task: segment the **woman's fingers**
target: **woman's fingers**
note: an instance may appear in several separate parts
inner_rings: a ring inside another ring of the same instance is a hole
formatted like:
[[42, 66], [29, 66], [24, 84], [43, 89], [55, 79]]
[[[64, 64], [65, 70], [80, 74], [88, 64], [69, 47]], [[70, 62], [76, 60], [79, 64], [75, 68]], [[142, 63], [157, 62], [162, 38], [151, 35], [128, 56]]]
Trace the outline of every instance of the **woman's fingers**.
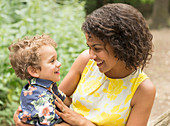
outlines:
[[55, 113], [63, 119], [63, 120], [71, 125], [83, 125], [81, 124], [86, 125], [84, 124], [95, 126], [94, 124], [85, 118], [81, 115], [72, 110], [65, 105], [61, 100], [62, 99], [59, 99], [56, 95], [56, 99], [57, 99], [55, 102], [56, 106], [62, 111], [60, 112], [57, 110], [55, 110]]
[[55, 110], [55, 113], [64, 119], [65, 121], [67, 120], [65, 120], [67, 115], [68, 115], [69, 109], [61, 100], [61, 99], [56, 96], [57, 101], [56, 99], [55, 104], [60, 110], [61, 111]]
[[56, 96], [57, 101], [55, 101], [55, 103], [57, 106], [61, 111], [62, 112], [63, 112], [68, 108], [61, 100], [61, 99]]
[[65, 105], [60, 103], [61, 102], [55, 101], [55, 103], [62, 113], [65, 111], [66, 107]]
[[19, 114], [22, 110], [20, 105], [17, 110], [15, 112], [13, 116], [13, 119], [16, 125], [16, 126], [20, 126], [20, 122], [21, 122], [19, 118], [18, 117]]
[[19, 106], [17, 110], [20, 112], [22, 111], [21, 106]]
[[57, 101], [62, 105], [65, 105], [62, 101], [57, 95], [56, 97]]
[[20, 105], [17, 110], [15, 112], [13, 118], [16, 125], [17, 126], [33, 126], [29, 124], [26, 124], [22, 123], [20, 119], [18, 117], [19, 114], [22, 110]]

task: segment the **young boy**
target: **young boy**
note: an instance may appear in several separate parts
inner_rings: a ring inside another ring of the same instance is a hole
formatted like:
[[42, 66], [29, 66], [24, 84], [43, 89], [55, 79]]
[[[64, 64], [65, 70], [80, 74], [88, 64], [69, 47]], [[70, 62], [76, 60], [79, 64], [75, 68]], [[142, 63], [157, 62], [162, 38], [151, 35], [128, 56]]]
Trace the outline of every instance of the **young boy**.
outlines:
[[[70, 101], [65, 95], [65, 94], [58, 90], [57, 85], [56, 87], [56, 82], [60, 80], [60, 68], [61, 64], [57, 59], [57, 54], [55, 49], [57, 45], [53, 39], [52, 39], [47, 35], [44, 35], [40, 36], [36, 36], [30, 39], [26, 38], [10, 45], [9, 48], [10, 52], [10, 56], [9, 56], [12, 67], [14, 69], [17, 76], [18, 77], [23, 80], [26, 79], [28, 80], [28, 84], [26, 84], [22, 90], [20, 98], [22, 113], [19, 114], [19, 117], [23, 123], [33, 124], [37, 126], [42, 125], [52, 125], [60, 123], [63, 121], [55, 112], [55, 109], [58, 109], [54, 103], [56, 99], [56, 94], [66, 105], [70, 105]], [[60, 110], [63, 111], [65, 110]]]

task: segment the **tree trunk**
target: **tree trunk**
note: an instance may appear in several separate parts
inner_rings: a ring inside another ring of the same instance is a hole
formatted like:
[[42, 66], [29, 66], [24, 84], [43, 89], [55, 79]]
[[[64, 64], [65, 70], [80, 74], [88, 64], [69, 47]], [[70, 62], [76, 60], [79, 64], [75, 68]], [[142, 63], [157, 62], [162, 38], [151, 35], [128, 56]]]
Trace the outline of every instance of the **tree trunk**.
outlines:
[[108, 0], [96, 0], [97, 4], [96, 3], [96, 8], [98, 8], [104, 5], [107, 1]]
[[151, 28], [158, 29], [166, 27], [168, 27], [169, 10], [169, 0], [155, 0], [153, 8], [152, 17], [152, 21]]

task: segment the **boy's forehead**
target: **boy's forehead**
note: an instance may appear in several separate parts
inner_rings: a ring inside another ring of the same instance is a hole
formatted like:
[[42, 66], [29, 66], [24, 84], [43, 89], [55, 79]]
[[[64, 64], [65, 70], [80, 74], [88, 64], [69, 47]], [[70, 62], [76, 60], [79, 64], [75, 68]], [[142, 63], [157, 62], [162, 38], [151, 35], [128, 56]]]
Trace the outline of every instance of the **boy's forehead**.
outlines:
[[45, 46], [41, 46], [39, 49], [39, 52], [40, 56], [47, 56], [52, 55], [56, 55], [57, 53], [55, 49], [52, 45], [43, 45]]

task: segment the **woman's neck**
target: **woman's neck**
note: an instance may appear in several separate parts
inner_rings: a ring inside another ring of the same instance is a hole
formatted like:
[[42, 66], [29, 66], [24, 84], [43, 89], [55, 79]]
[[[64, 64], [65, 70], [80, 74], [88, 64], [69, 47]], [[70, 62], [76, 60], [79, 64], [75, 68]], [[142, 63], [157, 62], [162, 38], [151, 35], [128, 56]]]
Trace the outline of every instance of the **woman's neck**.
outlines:
[[114, 79], [119, 79], [127, 77], [129, 75], [135, 71], [135, 69], [131, 69], [130, 71], [130, 69], [126, 69], [125, 66], [125, 64], [121, 62], [119, 62], [118, 65], [111, 70], [105, 73], [104, 74], [108, 77]]

